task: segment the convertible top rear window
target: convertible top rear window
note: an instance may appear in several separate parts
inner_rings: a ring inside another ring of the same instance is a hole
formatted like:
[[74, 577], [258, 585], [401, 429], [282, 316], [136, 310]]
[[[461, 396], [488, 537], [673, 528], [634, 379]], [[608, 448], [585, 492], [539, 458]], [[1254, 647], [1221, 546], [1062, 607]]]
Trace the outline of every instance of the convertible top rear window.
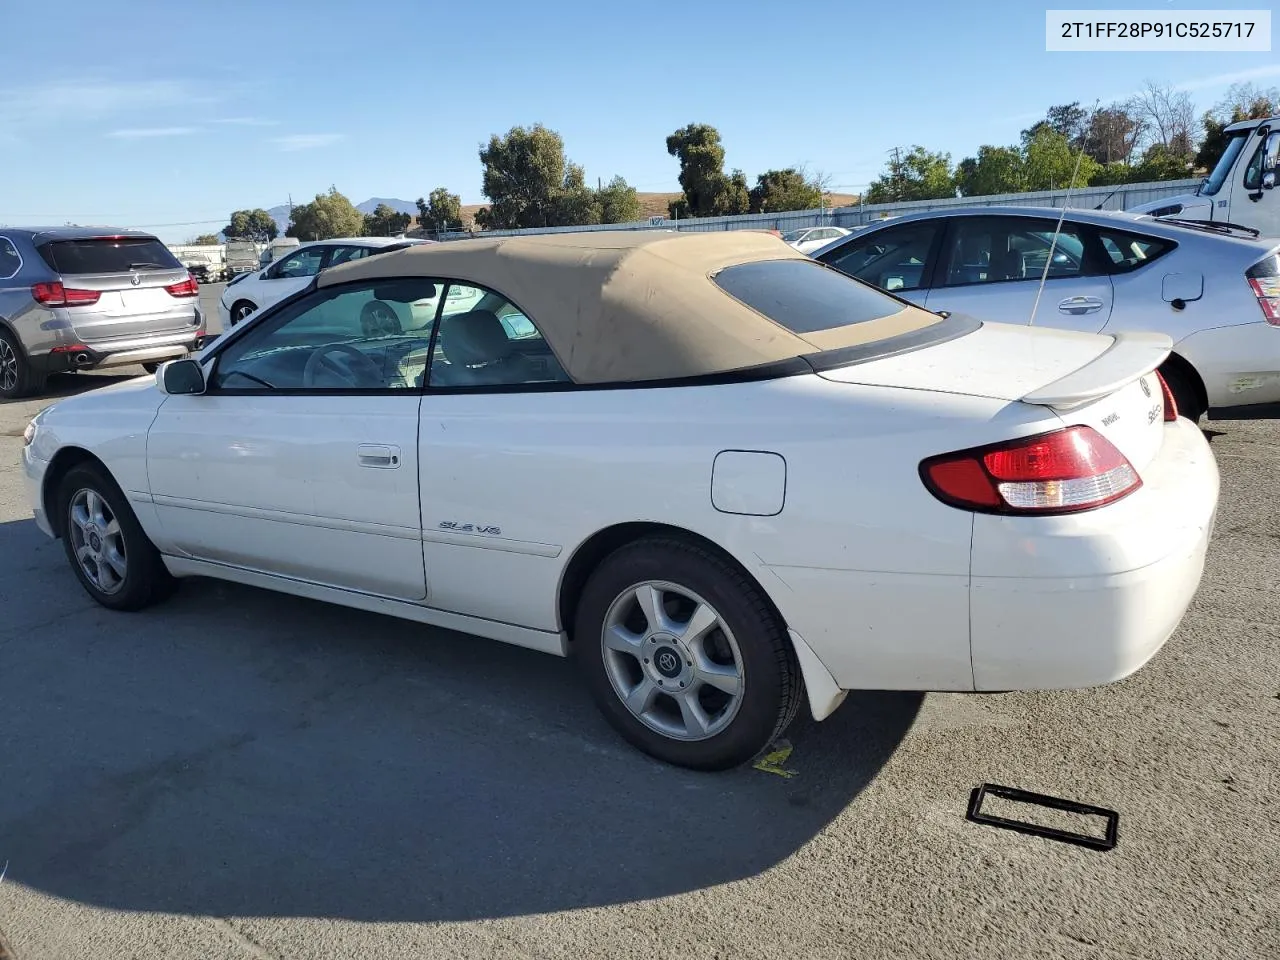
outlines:
[[780, 260], [761, 260], [725, 267], [711, 278], [726, 293], [794, 333], [800, 335], [863, 323], [900, 313], [905, 308], [902, 303], [834, 269], [808, 259], [784, 259]]

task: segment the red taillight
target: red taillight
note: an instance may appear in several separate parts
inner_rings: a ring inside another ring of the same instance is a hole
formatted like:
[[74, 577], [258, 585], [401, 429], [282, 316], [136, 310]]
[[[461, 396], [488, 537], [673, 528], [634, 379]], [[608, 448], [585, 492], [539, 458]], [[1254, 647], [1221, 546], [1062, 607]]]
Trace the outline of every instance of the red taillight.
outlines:
[[1266, 322], [1272, 325], [1280, 326], [1280, 277], [1274, 276], [1266, 277], [1250, 277], [1248, 281], [1263, 313]]
[[67, 288], [59, 281], [34, 284], [31, 289], [33, 298], [42, 305], [51, 306], [66, 306], [89, 305], [97, 303], [101, 295], [101, 291]]
[[1165, 379], [1161, 373], [1157, 369], [1156, 374], [1161, 388], [1164, 405], [1164, 416], [1163, 418], [1165, 422], [1172, 422], [1176, 421], [1179, 415], [1175, 398]]
[[175, 297], [188, 297], [197, 296], [199, 292], [198, 282], [191, 275], [186, 279], [177, 283], [165, 286], [166, 292]]
[[1078, 425], [1033, 437], [938, 456], [925, 460], [919, 467], [924, 484], [940, 501], [963, 509], [981, 512], [1015, 514], [1060, 514], [1092, 509], [1117, 501], [1140, 487], [1142, 481], [1128, 460], [1111, 442], [1089, 426]]

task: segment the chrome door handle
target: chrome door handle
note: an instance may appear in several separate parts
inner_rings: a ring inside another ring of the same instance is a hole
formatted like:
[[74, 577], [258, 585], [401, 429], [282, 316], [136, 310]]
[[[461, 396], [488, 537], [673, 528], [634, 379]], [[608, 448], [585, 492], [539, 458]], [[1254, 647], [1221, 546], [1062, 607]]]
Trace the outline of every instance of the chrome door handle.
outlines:
[[1096, 312], [1102, 309], [1104, 305], [1103, 300], [1097, 297], [1087, 296], [1074, 296], [1061, 301], [1058, 306], [1060, 312], [1078, 315]]
[[357, 449], [357, 456], [359, 465], [372, 468], [393, 469], [400, 465], [400, 450], [398, 446], [378, 444], [360, 444]]

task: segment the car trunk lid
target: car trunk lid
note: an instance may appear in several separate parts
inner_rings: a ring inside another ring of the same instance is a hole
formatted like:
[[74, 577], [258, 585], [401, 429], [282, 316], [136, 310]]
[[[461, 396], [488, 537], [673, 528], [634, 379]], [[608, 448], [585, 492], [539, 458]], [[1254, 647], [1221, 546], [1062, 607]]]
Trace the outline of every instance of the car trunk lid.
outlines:
[[840, 382], [969, 395], [1042, 406], [1065, 424], [1087, 424], [1105, 436], [1140, 470], [1157, 454], [1163, 438], [1163, 402], [1161, 386], [1155, 371], [1172, 350], [1172, 340], [1163, 334], [1121, 334], [1109, 336], [987, 322], [970, 334], [903, 354], [822, 371], [820, 376]]

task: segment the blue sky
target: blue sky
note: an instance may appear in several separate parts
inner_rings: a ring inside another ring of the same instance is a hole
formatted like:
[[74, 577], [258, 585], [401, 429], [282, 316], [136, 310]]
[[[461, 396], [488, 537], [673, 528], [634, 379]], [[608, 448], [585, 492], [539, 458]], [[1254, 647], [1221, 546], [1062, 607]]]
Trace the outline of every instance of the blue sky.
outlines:
[[[650, 0], [646, 3], [389, 0], [192, 4], [138, 0], [65, 0], [55, 5], [10, 0], [4, 10], [6, 68], [0, 78], [0, 223], [76, 222], [147, 226], [172, 243], [218, 228], [234, 208], [304, 201], [333, 184], [357, 203], [373, 195], [414, 199], [443, 184], [470, 203], [483, 201], [478, 146], [493, 133], [540, 121], [562, 133], [569, 158], [584, 165], [589, 181], [620, 174], [641, 191], [677, 190], [678, 164], [665, 153], [665, 135], [688, 122], [708, 122], [721, 130], [729, 167], [741, 167], [751, 179], [767, 168], [804, 164], [833, 175], [833, 190], [854, 193], [880, 172], [890, 148], [918, 143], [963, 157], [983, 143], [1010, 143], [1052, 103], [1121, 99], [1150, 79], [1186, 88], [1202, 111], [1237, 80], [1280, 85], [1280, 55], [1269, 53], [1046, 53], [1043, 5], [1019, 0], [969, 3], [940, 0], [870, 4], [813, 0], [790, 6], [746, 0]], [[1113, 4], [1093, 1], [1094, 9], [1239, 9], [1249, 3], [1167, 0]]]

